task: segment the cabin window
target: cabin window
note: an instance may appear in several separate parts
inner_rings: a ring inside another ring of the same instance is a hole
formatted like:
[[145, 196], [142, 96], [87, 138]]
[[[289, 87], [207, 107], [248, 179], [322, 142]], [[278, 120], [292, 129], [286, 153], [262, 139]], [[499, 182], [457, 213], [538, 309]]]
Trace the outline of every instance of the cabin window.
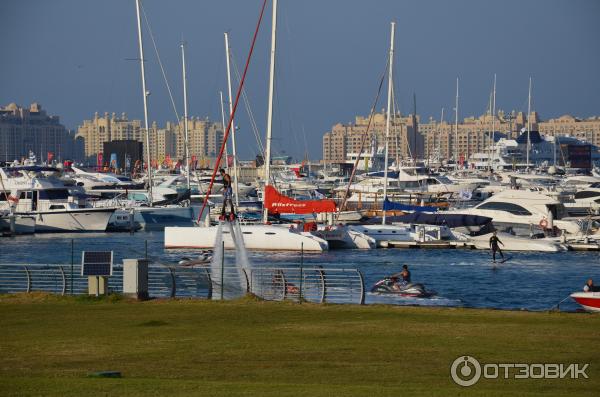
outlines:
[[592, 191], [579, 191], [581, 192], [576, 192], [574, 196], [575, 199], [581, 199], [595, 197], [600, 196], [600, 192]]
[[0, 201], [7, 201], [7, 199], [8, 193], [2, 192], [0, 192]]
[[51, 210], [64, 209], [65, 209], [64, 205], [50, 205], [49, 209]]
[[56, 189], [54, 190], [40, 190], [39, 193], [39, 199], [54, 200], [65, 200], [69, 198], [68, 190], [64, 189]]
[[532, 214], [529, 211], [522, 207], [518, 205], [510, 203], [500, 202], [488, 202], [480, 205], [475, 208], [485, 210], [494, 210], [508, 212], [514, 215], [527, 216]]
[[274, 235], [277, 233], [273, 232], [265, 232], [266, 235]]
[[243, 234], [252, 234], [252, 232], [243, 232]]

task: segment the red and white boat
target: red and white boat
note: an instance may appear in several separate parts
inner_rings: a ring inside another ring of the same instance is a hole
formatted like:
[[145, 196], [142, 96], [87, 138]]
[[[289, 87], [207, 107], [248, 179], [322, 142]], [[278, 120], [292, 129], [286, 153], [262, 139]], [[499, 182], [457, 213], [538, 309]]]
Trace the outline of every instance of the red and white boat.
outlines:
[[585, 310], [593, 312], [600, 312], [600, 292], [577, 292], [570, 295], [572, 299], [573, 299], [582, 306]]

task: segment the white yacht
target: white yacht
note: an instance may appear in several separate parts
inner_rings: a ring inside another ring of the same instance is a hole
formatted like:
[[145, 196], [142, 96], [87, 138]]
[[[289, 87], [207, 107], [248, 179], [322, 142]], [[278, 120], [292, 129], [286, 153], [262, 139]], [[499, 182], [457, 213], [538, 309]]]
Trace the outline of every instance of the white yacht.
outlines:
[[547, 195], [542, 192], [508, 189], [495, 194], [483, 202], [472, 208], [453, 210], [452, 213], [457, 213], [486, 216], [492, 218], [494, 226], [499, 229], [511, 229], [514, 233], [522, 235], [529, 235], [554, 227], [569, 234], [576, 234], [582, 232], [579, 224], [571, 220], [561, 220], [568, 215], [565, 208], [558, 200]]
[[[273, 251], [314, 251], [319, 252], [329, 250], [327, 241], [308, 232], [299, 231], [291, 225], [261, 225], [239, 225], [243, 235], [245, 247], [250, 250]], [[214, 248], [219, 227], [215, 226], [204, 227], [199, 226], [195, 227], [165, 227], [164, 248], [179, 248], [210, 249]], [[227, 230], [223, 228], [223, 239], [226, 249], [236, 249], [234, 240]]]
[[57, 168], [34, 166], [0, 168], [0, 177], [2, 178], [5, 197], [10, 196], [11, 200], [0, 201], [0, 209], [8, 209], [12, 207], [13, 214], [35, 216], [35, 232], [67, 232], [78, 231], [82, 232], [99, 231], [105, 231], [109, 220], [116, 208], [88, 208], [86, 202], [70, 195], [68, 188], [59, 177], [60, 172]]
[[579, 190], [573, 194], [573, 202], [565, 202], [565, 206], [569, 214], [572, 216], [600, 215], [600, 181], [580, 190]]

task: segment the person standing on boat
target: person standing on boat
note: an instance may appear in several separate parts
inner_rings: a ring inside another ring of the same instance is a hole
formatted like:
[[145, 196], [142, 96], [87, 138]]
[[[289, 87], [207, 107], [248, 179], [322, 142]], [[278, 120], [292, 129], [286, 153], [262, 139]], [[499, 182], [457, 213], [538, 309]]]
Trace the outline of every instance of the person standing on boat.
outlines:
[[223, 204], [221, 216], [221, 220], [224, 220], [226, 216], [226, 209], [227, 203], [229, 200], [230, 208], [230, 212], [229, 216], [230, 220], [235, 219], [235, 215], [233, 202], [232, 197], [233, 193], [232, 188], [232, 180], [230, 175], [226, 173], [224, 169], [220, 168], [220, 173], [223, 180]]
[[495, 230], [489, 240], [490, 249], [492, 250], [493, 261], [495, 264], [496, 260], [496, 251], [497, 253], [498, 251], [501, 256], [502, 260], [504, 260], [504, 256], [499, 246], [499, 244], [504, 245], [499, 239], [497, 236], [497, 232]]

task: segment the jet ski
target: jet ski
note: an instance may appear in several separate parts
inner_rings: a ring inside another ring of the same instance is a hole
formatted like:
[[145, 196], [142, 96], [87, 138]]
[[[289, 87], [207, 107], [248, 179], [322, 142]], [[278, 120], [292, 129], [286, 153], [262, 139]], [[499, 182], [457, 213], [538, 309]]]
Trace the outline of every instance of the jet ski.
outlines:
[[424, 285], [420, 283], [408, 283], [401, 281], [397, 281], [397, 278], [389, 276], [375, 283], [371, 290], [372, 293], [395, 295], [409, 297], [415, 297], [424, 298], [431, 297], [437, 293], [434, 291], [427, 291]]
[[178, 265], [184, 267], [192, 267], [200, 265], [207, 264], [211, 262], [213, 253], [212, 250], [204, 250], [200, 252], [199, 257], [195, 259], [184, 257], [178, 262]]

